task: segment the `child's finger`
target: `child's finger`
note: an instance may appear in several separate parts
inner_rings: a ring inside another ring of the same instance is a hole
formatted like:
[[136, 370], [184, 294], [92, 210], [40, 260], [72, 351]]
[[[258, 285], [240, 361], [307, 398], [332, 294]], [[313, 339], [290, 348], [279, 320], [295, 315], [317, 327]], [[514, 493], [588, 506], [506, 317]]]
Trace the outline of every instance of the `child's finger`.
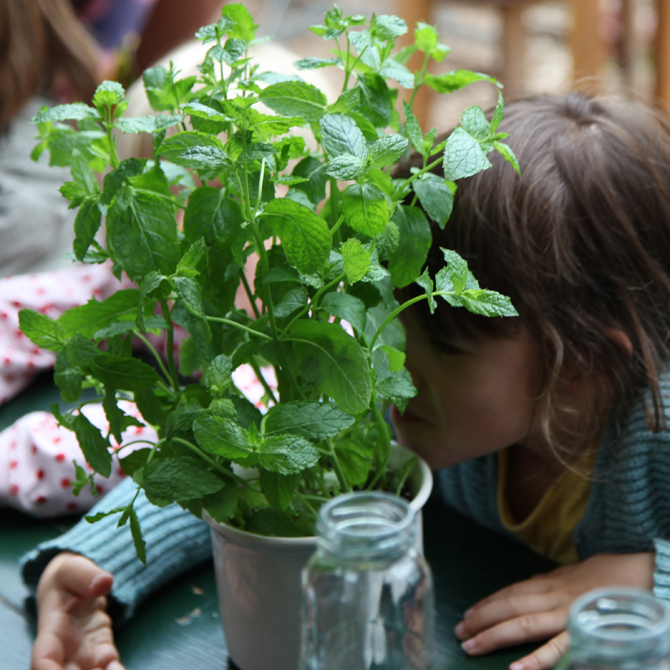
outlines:
[[461, 645], [464, 651], [470, 655], [482, 655], [494, 650], [518, 644], [546, 639], [561, 632], [565, 626], [565, 614], [555, 611], [529, 614], [506, 621], [490, 628], [464, 641]]
[[462, 621], [458, 625], [454, 630], [459, 639], [466, 639], [503, 622], [525, 616], [543, 612], [553, 611], [559, 604], [554, 593], [544, 594], [515, 595], [501, 600], [491, 602], [485, 606], [479, 607]]
[[548, 593], [554, 586], [549, 577], [543, 578], [538, 577], [537, 579], [531, 579], [516, 583], [502, 589], [479, 601], [464, 613], [466, 618], [476, 611], [495, 602], [509, 598], [523, 595]]
[[510, 665], [509, 670], [547, 670], [556, 666], [556, 665], [567, 649], [569, 644], [569, 634], [564, 631], [539, 648], [531, 654], [516, 661]]

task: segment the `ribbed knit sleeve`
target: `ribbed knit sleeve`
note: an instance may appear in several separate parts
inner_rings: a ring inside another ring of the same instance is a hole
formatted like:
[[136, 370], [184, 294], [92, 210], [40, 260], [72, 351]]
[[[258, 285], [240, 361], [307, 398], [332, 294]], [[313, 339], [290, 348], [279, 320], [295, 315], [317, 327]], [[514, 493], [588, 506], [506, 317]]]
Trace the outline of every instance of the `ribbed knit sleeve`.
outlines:
[[[43, 543], [21, 559], [22, 577], [27, 586], [34, 590], [45, 567], [54, 556], [65, 550], [82, 554], [115, 576], [109, 610], [116, 623], [131, 617], [139, 604], [147, 595], [179, 574], [211, 557], [211, 544], [209, 528], [204, 521], [198, 519], [175, 504], [160, 508], [150, 504], [141, 491], [134, 505], [146, 543], [147, 565], [143, 566], [136, 555], [128, 524], [121, 528], [116, 528], [119, 518], [119, 513], [92, 524], [82, 520], [69, 531], [57, 538]], [[137, 487], [129, 478], [113, 490], [91, 510], [91, 514], [128, 505], [135, 495]]]

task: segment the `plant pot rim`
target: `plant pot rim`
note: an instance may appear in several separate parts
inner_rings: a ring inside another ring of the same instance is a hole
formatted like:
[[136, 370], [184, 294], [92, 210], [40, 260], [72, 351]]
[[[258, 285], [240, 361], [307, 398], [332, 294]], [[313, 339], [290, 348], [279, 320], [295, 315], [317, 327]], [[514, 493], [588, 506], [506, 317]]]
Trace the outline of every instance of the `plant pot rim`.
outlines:
[[[224, 535], [241, 543], [252, 543], [256, 546], [265, 545], [276, 547], [281, 546], [305, 547], [314, 546], [317, 539], [315, 535], [298, 537], [266, 536], [242, 530], [223, 522], [217, 522], [203, 508], [202, 517], [213, 529], [219, 532], [225, 528]], [[426, 462], [418, 455], [396, 442], [392, 440], [392, 455], [394, 451], [397, 455], [396, 462], [400, 465], [411, 457], [417, 457], [421, 478], [421, 484], [415, 496], [409, 503], [412, 510], [416, 513], [422, 509], [427, 501], [432, 490], [433, 482], [432, 472]]]

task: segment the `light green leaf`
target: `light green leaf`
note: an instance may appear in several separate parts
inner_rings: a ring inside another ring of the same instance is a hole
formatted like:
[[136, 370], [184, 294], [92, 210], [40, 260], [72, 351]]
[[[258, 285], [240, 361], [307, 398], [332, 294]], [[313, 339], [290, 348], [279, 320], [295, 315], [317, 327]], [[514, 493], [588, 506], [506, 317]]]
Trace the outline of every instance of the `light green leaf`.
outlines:
[[389, 208], [382, 192], [374, 184], [366, 183], [364, 184], [351, 184], [344, 192], [342, 202], [342, 210], [348, 225], [357, 232], [373, 237], [383, 230], [389, 219]]
[[387, 58], [382, 64], [381, 68], [379, 70], [379, 74], [384, 77], [397, 81], [400, 86], [407, 89], [413, 89], [415, 85], [415, 75], [405, 66], [393, 58]]
[[353, 486], [360, 486], [365, 483], [372, 467], [372, 458], [374, 454], [374, 450], [359, 440], [347, 438], [336, 441], [335, 448], [335, 452], [337, 456], [340, 467], [349, 484]]
[[453, 92], [478, 81], [488, 81], [500, 87], [499, 82], [494, 78], [488, 75], [467, 70], [458, 70], [436, 75], [427, 75], [423, 82], [439, 93], [449, 93]]
[[364, 248], [360, 241], [355, 238], [350, 238], [342, 245], [341, 250], [346, 278], [349, 284], [353, 284], [364, 277], [370, 265], [370, 252]]
[[77, 103], [65, 104], [41, 111], [33, 118], [32, 123], [37, 124], [67, 120], [99, 119], [99, 115], [96, 109], [78, 101]]
[[226, 30], [232, 38], [238, 39], [248, 43], [254, 40], [256, 31], [258, 27], [248, 9], [242, 3], [231, 3], [223, 6], [222, 11], [222, 21], [232, 20], [232, 27]]
[[447, 266], [438, 272], [439, 278], [438, 286], [437, 290], [447, 290], [441, 287], [447, 277], [451, 288], [448, 290], [452, 290], [458, 294], [462, 293], [467, 286], [470, 273], [467, 262], [456, 252], [452, 250], [441, 248]]
[[389, 364], [389, 370], [394, 373], [398, 372], [403, 369], [406, 357], [405, 353], [395, 348], [388, 345], [382, 345], [378, 348], [386, 353]]
[[271, 505], [284, 511], [288, 508], [301, 481], [301, 477], [297, 474], [293, 475], [283, 475], [278, 473], [265, 470], [260, 470], [259, 482], [261, 490]]
[[258, 450], [259, 464], [267, 470], [285, 475], [296, 474], [316, 464], [319, 459], [319, 453], [306, 438], [293, 435], [277, 435], [263, 441]]
[[368, 410], [372, 391], [369, 366], [361, 346], [338, 325], [310, 320], [298, 321], [292, 328], [288, 338], [292, 343], [299, 361], [302, 375], [310, 382], [314, 383], [333, 399], [344, 412], [355, 414]]
[[202, 296], [202, 290], [200, 284], [194, 279], [187, 277], [173, 277], [174, 285], [176, 293], [188, 310], [196, 317], [204, 319], [205, 315]]
[[392, 15], [378, 15], [373, 21], [375, 36], [383, 40], [393, 40], [408, 32], [407, 23], [400, 17]]
[[498, 99], [494, 114], [491, 123], [490, 129], [492, 133], [495, 133], [503, 119], [505, 106], [504, 99], [501, 91], [498, 91]]
[[428, 216], [435, 221], [443, 230], [452, 212], [454, 199], [453, 192], [443, 179], [431, 173], [426, 173], [412, 183], [413, 188], [418, 197], [422, 207]]
[[377, 382], [376, 387], [375, 386], [378, 397], [390, 400], [402, 413], [405, 410], [408, 400], [417, 395], [417, 391], [412, 381], [411, 374], [405, 369], [403, 369]]
[[248, 457], [253, 455], [253, 451], [250, 447], [246, 433], [236, 421], [209, 413], [202, 413], [193, 423], [193, 429], [196, 440], [201, 447], [210, 453], [222, 456], [227, 459], [244, 462]]
[[173, 127], [183, 122], [184, 117], [180, 115], [167, 115], [161, 114], [157, 115], [129, 118], [119, 118], [115, 123], [115, 127], [127, 134], [152, 133], [168, 128]]
[[66, 337], [70, 338], [79, 332], [88, 338], [92, 338], [96, 332], [120, 320], [127, 320], [134, 321], [138, 308], [141, 292], [137, 289], [124, 289], [114, 293], [104, 301], [100, 302], [93, 298], [86, 304], [66, 311], [57, 321], [66, 330]]
[[333, 158], [327, 163], [326, 174], [342, 181], [355, 180], [362, 176], [366, 170], [366, 164], [364, 160], [356, 156], [349, 154], [342, 154]]
[[294, 62], [293, 65], [299, 70], [311, 70], [333, 65], [340, 65], [342, 61], [339, 57], [327, 58], [309, 57]]
[[397, 134], [387, 135], [373, 143], [369, 149], [369, 156], [372, 166], [377, 167], [383, 167], [395, 163], [404, 153], [408, 145], [408, 140], [404, 136]]
[[365, 160], [367, 153], [367, 144], [362, 132], [351, 117], [343, 114], [324, 114], [320, 120], [320, 125], [322, 137], [322, 143], [327, 154], [331, 158], [344, 154], [349, 154]]
[[218, 398], [222, 397], [225, 391], [231, 382], [231, 376], [233, 371], [232, 360], [224, 354], [220, 354], [214, 358], [208, 367], [206, 377], [207, 381], [207, 385], [213, 397]]
[[206, 251], [206, 247], [204, 239], [202, 237], [193, 243], [182, 257], [179, 262], [176, 269], [176, 274], [186, 277], [196, 277], [199, 273], [197, 266]]
[[137, 359], [129, 358], [106, 353], [102, 353], [89, 362], [89, 366], [93, 375], [107, 386], [128, 391], [142, 390], [150, 388], [161, 379], [153, 368]]
[[275, 199], [266, 205], [263, 216], [268, 218], [269, 222], [276, 234], [282, 241], [282, 246], [290, 263], [303, 274], [310, 274], [319, 271], [327, 259], [330, 251], [331, 236], [326, 222], [306, 207], [289, 199]]
[[489, 136], [491, 128], [491, 124], [487, 119], [481, 107], [479, 106], [471, 106], [464, 111], [461, 118], [461, 125], [466, 132], [477, 140], [484, 140]]
[[288, 81], [270, 85], [265, 88], [260, 95], [260, 100], [266, 105], [281, 115], [291, 117], [298, 116], [310, 123], [318, 121], [325, 112], [327, 101], [326, 97], [319, 89], [312, 85], [304, 82]]
[[443, 164], [445, 180], [451, 181], [472, 176], [492, 166], [476, 139], [470, 135], [459, 126], [451, 133], [446, 144]]
[[502, 142], [498, 141], [494, 141], [493, 145], [496, 150], [512, 165], [517, 172], [519, 176], [521, 176], [521, 172], [519, 163], [512, 149], [506, 144]]
[[115, 81], [104, 80], [97, 88], [92, 100], [94, 106], [99, 109], [105, 107], [111, 107], [123, 101], [125, 95], [125, 91], [122, 85]]
[[45, 315], [28, 309], [22, 309], [19, 313], [19, 325], [21, 332], [29, 338], [32, 342], [38, 346], [55, 352], [60, 351], [65, 347], [66, 341], [66, 332], [62, 325], [57, 321], [51, 319]]
[[224, 190], [208, 186], [203, 186], [194, 190], [190, 196], [184, 218], [184, 237], [191, 245], [203, 236], [208, 246], [214, 246], [216, 241], [223, 243], [229, 242], [239, 234], [243, 220], [239, 205], [233, 200], [224, 196]]
[[434, 290], [434, 284], [427, 267], [422, 274], [417, 278], [416, 283], [424, 289], [426, 293], [429, 307], [431, 314], [433, 314], [438, 305], [432, 294]]

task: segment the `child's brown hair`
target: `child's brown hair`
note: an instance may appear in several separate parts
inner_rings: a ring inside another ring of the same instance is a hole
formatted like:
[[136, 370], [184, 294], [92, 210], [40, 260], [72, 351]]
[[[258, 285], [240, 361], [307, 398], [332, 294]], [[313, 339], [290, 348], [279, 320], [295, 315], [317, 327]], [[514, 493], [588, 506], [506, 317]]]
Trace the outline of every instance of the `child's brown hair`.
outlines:
[[29, 99], [38, 94], [49, 95], [54, 82], [61, 76], [72, 89], [73, 97], [88, 102], [93, 94], [97, 81], [97, 48], [93, 39], [77, 18], [69, 0], [1, 0], [0, 5], [0, 129], [4, 128], [13, 116], [19, 112]]
[[[501, 127], [520, 162], [522, 178], [499, 156], [492, 157], [493, 168], [458, 184], [453, 213], [443, 232], [435, 225], [429, 263], [432, 274], [445, 264], [440, 247], [454, 249], [465, 258], [482, 286], [510, 296], [520, 315], [518, 319], [487, 319], [443, 304], [432, 317], [424, 306], [412, 311], [433, 341], [507, 334], [526, 327], [540, 347], [542, 363], [538, 410], [547, 443], [556, 451], [580, 449], [597, 440], [611, 411], [628, 409], [633, 401], [649, 388], [648, 423], [654, 432], [666, 427], [659, 380], [669, 361], [670, 311], [670, 121], [641, 103], [571, 94], [566, 96], [542, 96], [510, 103]], [[592, 406], [573, 407], [561, 401], [560, 384], [571, 375], [580, 375], [591, 383]], [[633, 345], [630, 353], [616, 331], [622, 331]], [[579, 427], [568, 435], [561, 427], [563, 423]], [[404, 293], [420, 294], [410, 287]], [[570, 415], [581, 420], [564, 421]]]

